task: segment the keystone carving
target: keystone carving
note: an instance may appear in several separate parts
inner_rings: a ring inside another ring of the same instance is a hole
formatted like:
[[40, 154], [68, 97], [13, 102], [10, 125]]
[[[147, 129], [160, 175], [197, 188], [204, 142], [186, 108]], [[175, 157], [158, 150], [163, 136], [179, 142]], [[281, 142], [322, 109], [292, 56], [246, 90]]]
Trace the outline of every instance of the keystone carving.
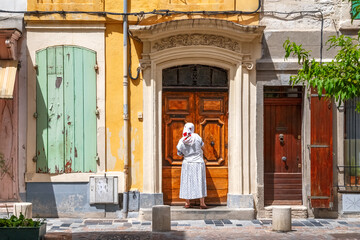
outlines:
[[184, 46], [201, 45], [210, 46], [214, 46], [227, 49], [236, 52], [240, 52], [240, 46], [239, 42], [233, 40], [227, 37], [220, 36], [208, 34], [180, 34], [159, 40], [154, 43], [153, 48], [158, 51], [169, 48]]

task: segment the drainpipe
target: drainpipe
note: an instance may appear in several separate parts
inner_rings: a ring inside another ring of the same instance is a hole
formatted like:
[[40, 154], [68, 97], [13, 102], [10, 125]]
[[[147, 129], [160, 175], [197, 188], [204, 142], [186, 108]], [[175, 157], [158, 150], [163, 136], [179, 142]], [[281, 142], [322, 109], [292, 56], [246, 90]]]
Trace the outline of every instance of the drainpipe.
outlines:
[[[123, 109], [124, 131], [124, 182], [123, 205], [123, 218], [127, 218], [128, 208], [128, 194], [129, 196], [128, 188], [128, 178], [129, 170], [128, 172], [129, 156], [129, 125], [128, 102], [128, 55], [127, 57], [128, 52], [128, 48], [127, 44], [128, 40], [128, 17], [124, 14], [123, 21]], [[123, 0], [123, 12], [126, 14], [128, 6], [127, 0]]]

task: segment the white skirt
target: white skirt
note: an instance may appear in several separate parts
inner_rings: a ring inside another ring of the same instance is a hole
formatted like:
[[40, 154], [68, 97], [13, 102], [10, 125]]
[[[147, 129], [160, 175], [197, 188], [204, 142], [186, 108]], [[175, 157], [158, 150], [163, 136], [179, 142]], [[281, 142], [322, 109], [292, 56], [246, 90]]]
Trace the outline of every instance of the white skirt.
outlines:
[[191, 162], [183, 161], [182, 166], [181, 173], [180, 192], [179, 197], [182, 199], [195, 199], [202, 198], [207, 196], [206, 181], [206, 177], [205, 162]]

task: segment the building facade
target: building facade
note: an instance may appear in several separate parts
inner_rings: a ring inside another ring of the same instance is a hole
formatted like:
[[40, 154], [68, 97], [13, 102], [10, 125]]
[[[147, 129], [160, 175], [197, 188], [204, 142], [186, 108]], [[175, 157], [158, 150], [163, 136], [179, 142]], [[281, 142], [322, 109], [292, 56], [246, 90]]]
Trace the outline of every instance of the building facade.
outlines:
[[283, 42], [288, 38], [312, 50], [313, 57], [330, 62], [336, 52], [326, 50], [325, 43], [329, 36], [338, 34], [357, 35], [357, 20], [351, 23], [351, 4], [340, 1], [219, 1], [132, 1], [128, 3], [110, 0], [42, 1], [27, 0], [26, 27], [25, 83], [19, 85], [19, 115], [26, 115], [19, 123], [18, 173], [19, 191], [25, 197], [12, 200], [33, 202], [33, 214], [48, 217], [100, 217], [116, 217], [137, 216], [146, 218], [151, 206], [158, 204], [180, 205], [184, 203], [178, 196], [182, 159], [176, 155], [176, 146], [186, 122], [192, 122], [205, 143], [204, 159], [207, 167], [208, 204], [217, 206], [224, 205], [239, 219], [270, 217], [273, 205], [291, 205], [295, 217], [332, 217], [356, 215], [359, 211], [357, 190], [358, 180], [358, 132], [354, 127], [360, 118], [351, 111], [351, 103], [340, 108], [333, 102], [318, 98], [315, 92], [289, 83], [290, 75], [295, 74], [299, 66], [296, 59], [284, 60]]
[[[0, 202], [17, 201], [25, 201], [25, 182], [22, 176], [25, 172], [25, 159], [26, 131], [26, 119], [25, 121], [26, 110], [26, 34], [24, 30], [23, 18], [24, 14], [8, 13], [0, 12], [0, 23]], [[18, 0], [20, 1], [0, 2], [0, 9], [10, 11], [22, 11], [26, 10], [26, 0]]]

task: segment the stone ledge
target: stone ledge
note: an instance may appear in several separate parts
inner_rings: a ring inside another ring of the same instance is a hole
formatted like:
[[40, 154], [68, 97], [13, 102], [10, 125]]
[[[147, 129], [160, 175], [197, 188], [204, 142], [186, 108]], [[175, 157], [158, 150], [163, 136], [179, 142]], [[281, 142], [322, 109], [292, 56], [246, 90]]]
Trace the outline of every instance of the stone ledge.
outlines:
[[[255, 219], [255, 208], [228, 208], [225, 206], [221, 206], [211, 207], [211, 206], [207, 209], [200, 209], [196, 208], [186, 209], [181, 206], [171, 206], [171, 220], [208, 220], [206, 219], [213, 220], [229, 219], [236, 220], [251, 220]], [[152, 208], [141, 208], [139, 212], [139, 220], [151, 221], [152, 217]]]

